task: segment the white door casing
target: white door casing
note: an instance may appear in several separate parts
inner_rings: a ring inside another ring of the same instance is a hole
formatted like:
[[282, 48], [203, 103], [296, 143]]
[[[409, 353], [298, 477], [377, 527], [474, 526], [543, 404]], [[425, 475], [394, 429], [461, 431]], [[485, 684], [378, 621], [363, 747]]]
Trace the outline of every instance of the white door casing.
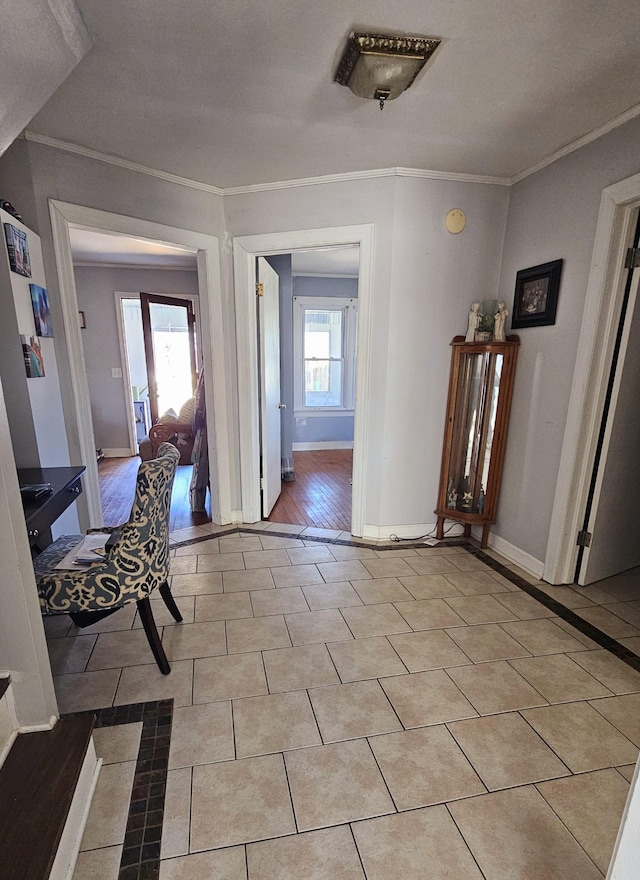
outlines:
[[144, 238], [169, 245], [177, 245], [193, 249], [197, 256], [199, 298], [201, 313], [203, 364], [207, 402], [212, 520], [219, 525], [235, 521], [231, 501], [232, 458], [229, 431], [230, 417], [227, 384], [225, 325], [222, 303], [222, 290], [218, 238], [201, 233], [49, 199], [49, 206], [71, 378], [73, 405], [77, 427], [80, 460], [73, 463], [86, 465], [84, 481], [90, 527], [103, 526], [89, 393], [85, 367], [82, 339], [78, 319], [78, 307], [69, 234], [71, 226]]
[[545, 558], [543, 579], [552, 584], [573, 583], [578, 552], [577, 539], [585, 512], [613, 349], [617, 330], [623, 288], [621, 284], [626, 248], [632, 234], [635, 206], [640, 203], [640, 173], [603, 190], [597, 226], [580, 336], [567, 417]]
[[358, 320], [354, 434], [352, 501], [352, 535], [362, 536], [366, 503], [367, 444], [365, 437], [370, 396], [371, 308], [373, 280], [374, 224], [363, 225], [240, 236], [233, 239], [234, 276], [238, 369], [238, 383], [243, 392], [239, 395], [238, 412], [240, 432], [239, 450], [240, 454], [242, 517], [244, 522], [258, 522], [261, 516], [259, 444], [255, 442], [259, 429], [257, 350], [257, 324], [255, 304], [256, 256], [289, 253], [298, 249], [358, 244], [360, 248], [358, 299]]
[[259, 359], [261, 424], [260, 429], [262, 472], [262, 518], [267, 519], [281, 492], [281, 460], [280, 355], [279, 288], [279, 278], [276, 272], [263, 257], [258, 257], [258, 276], [259, 294], [257, 298], [259, 323]]

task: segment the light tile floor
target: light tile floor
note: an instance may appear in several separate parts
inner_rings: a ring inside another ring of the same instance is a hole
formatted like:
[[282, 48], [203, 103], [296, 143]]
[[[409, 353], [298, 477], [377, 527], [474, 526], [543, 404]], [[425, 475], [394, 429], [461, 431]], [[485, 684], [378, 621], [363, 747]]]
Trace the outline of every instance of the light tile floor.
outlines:
[[[362, 880], [433, 880], [447, 876], [462, 880], [589, 880], [605, 875], [640, 745], [640, 673], [590, 639], [461, 546], [378, 549], [326, 544], [306, 540], [299, 527], [264, 525], [257, 533], [210, 537], [211, 526], [174, 533], [175, 541], [201, 540], [173, 550], [173, 586], [186, 621], [176, 626], [157, 597], [153, 607], [173, 669], [165, 678], [153, 664], [135, 613], [128, 608], [81, 632], [62, 617], [45, 620], [60, 709], [63, 713], [172, 697], [174, 701], [159, 880]], [[97, 751], [104, 761], [74, 880], [116, 880], [141, 726], [135, 723], [96, 731]], [[516, 568], [511, 569], [632, 650], [640, 647], [640, 575], [630, 572], [585, 589], [545, 586]]]

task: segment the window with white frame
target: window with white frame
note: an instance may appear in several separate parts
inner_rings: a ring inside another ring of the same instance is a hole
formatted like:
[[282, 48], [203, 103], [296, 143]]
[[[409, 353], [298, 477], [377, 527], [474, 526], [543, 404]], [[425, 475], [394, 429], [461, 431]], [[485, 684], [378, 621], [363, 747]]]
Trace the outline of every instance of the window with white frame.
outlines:
[[296, 410], [317, 411], [354, 410], [355, 363], [357, 318], [357, 299], [338, 298], [294, 297], [294, 404]]

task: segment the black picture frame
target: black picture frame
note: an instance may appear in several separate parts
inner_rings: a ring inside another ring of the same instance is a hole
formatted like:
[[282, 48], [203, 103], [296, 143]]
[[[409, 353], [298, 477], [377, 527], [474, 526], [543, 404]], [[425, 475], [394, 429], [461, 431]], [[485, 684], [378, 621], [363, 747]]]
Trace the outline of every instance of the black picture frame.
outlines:
[[514, 329], [548, 325], [555, 325], [558, 296], [563, 260], [560, 259], [522, 270], [517, 272], [511, 326]]

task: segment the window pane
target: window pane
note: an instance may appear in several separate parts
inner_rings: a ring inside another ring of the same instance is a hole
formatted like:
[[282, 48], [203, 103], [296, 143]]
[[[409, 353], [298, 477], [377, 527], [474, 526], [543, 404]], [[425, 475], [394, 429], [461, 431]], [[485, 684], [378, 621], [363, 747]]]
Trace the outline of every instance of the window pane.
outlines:
[[317, 310], [305, 309], [304, 316], [304, 358], [339, 358], [343, 357], [342, 346], [342, 310]]
[[324, 406], [331, 407], [337, 407], [342, 405], [342, 374], [343, 368], [342, 361], [316, 360], [305, 360], [305, 406], [318, 407]]

